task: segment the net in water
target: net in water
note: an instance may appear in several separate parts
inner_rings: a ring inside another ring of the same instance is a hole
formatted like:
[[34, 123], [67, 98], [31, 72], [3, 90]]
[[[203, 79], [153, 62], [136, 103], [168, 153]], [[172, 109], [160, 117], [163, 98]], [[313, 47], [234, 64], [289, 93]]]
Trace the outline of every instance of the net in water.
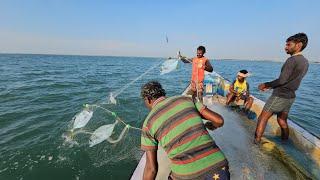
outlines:
[[178, 64], [179, 60], [177, 59], [169, 59], [167, 60], [162, 64], [160, 72], [160, 75], [163, 75], [171, 72], [177, 69]]
[[77, 129], [82, 128], [89, 122], [93, 115], [93, 111], [92, 111], [88, 109], [83, 109], [81, 112], [74, 116], [73, 121], [73, 129]]
[[113, 131], [114, 128], [118, 121], [114, 122], [116, 123], [104, 125], [96, 129], [91, 136], [89, 142], [89, 147], [92, 147], [106, 140], [112, 135]]

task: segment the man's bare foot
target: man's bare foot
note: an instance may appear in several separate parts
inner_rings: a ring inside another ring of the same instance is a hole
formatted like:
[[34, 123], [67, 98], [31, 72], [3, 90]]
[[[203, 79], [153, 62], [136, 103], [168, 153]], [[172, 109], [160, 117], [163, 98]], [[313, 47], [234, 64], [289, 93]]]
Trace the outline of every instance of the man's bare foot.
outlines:
[[255, 138], [254, 140], [254, 144], [259, 145], [261, 143], [261, 139], [259, 139]]

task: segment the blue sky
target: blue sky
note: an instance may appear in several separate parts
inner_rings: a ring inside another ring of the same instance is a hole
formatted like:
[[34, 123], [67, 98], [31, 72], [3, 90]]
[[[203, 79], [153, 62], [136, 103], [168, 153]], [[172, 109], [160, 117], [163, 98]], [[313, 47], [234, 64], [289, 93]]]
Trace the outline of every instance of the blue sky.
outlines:
[[[197, 45], [203, 45], [207, 47], [207, 57], [212, 58], [226, 58], [270, 60], [282, 60], [287, 57], [283, 49], [286, 38], [298, 32], [306, 32], [309, 37], [309, 44], [304, 54], [311, 60], [320, 60], [320, 1], [314, 0], [270, 0], [266, 1], [260, 0], [247, 0], [237, 1], [225, 0], [217, 1], [213, 0], [193, 1], [171, 1], [167, 0], [159, 1], [138, 1], [134, 0], [128, 1], [107, 1], [57, 0], [53, 1], [47, 0], [1, 0], [0, 5], [0, 53], [33, 53], [56, 54], [100, 55], [145, 56], [163, 57], [175, 55], [178, 50], [189, 56], [194, 56]], [[170, 40], [166, 43], [166, 34]]]

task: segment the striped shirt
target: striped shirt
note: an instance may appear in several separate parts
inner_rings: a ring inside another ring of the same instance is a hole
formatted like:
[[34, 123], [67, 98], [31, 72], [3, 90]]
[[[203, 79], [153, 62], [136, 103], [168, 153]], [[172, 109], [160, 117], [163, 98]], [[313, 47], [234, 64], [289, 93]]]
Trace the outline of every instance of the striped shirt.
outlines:
[[193, 103], [192, 99], [188, 97], [177, 96], [175, 97], [166, 98], [155, 104], [145, 120], [143, 125], [141, 139], [141, 148], [146, 151], [151, 150], [157, 150], [159, 144], [164, 149], [171, 161], [171, 166], [172, 176], [177, 179], [193, 179], [198, 178], [210, 172], [227, 165], [227, 161], [224, 155], [209, 134], [205, 128], [199, 113], [205, 108], [200, 102], [195, 104]]

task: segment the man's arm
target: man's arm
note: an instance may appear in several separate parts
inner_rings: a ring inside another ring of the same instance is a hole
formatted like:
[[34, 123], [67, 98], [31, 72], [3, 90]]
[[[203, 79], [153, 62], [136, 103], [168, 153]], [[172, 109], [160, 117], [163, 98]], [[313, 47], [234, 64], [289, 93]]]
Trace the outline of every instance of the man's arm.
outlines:
[[146, 151], [146, 163], [143, 176], [143, 180], [154, 180], [156, 177], [158, 170], [157, 155], [157, 151], [155, 150], [148, 150], [150, 151]]
[[223, 117], [219, 114], [212, 111], [205, 106], [199, 101], [197, 102], [195, 102], [195, 106], [198, 111], [200, 114], [202, 119], [205, 119], [210, 121], [205, 123], [205, 127], [209, 129], [209, 130], [213, 130], [219, 127], [222, 127], [224, 123], [224, 121]]
[[273, 81], [264, 83], [267, 89], [268, 88], [273, 88], [273, 89], [280, 86], [285, 84], [289, 82], [289, 78], [291, 75], [294, 69], [294, 67], [295, 65], [293, 60], [287, 60], [283, 67], [283, 69], [281, 73], [280, 74], [279, 78]]
[[200, 113], [203, 118], [210, 121], [214, 126], [216, 128], [222, 127], [224, 123], [224, 121], [223, 117], [219, 114], [212, 111], [206, 107], [200, 112]]
[[245, 95], [250, 96], [250, 87], [248, 82], [247, 85], [247, 94]]
[[182, 62], [187, 63], [192, 63], [192, 59], [185, 57], [182, 56], [179, 58]]
[[182, 62], [187, 63], [192, 63], [192, 59], [186, 57], [181, 55], [180, 51], [178, 51], [178, 60], [179, 58]]
[[234, 82], [230, 85], [229, 89], [229, 93], [230, 92], [234, 94], [238, 94], [237, 93], [234, 89], [234, 85], [235, 81], [232, 81]]
[[209, 72], [213, 72], [213, 68], [210, 62], [209, 61], [208, 59], [205, 64], [205, 70]]
[[205, 106], [200, 102], [196, 102], [195, 105], [196, 107], [203, 119], [209, 120], [213, 125], [214, 126], [211, 130], [215, 129], [219, 127], [222, 127], [224, 123], [224, 121], [223, 117], [219, 114], [212, 111]]

